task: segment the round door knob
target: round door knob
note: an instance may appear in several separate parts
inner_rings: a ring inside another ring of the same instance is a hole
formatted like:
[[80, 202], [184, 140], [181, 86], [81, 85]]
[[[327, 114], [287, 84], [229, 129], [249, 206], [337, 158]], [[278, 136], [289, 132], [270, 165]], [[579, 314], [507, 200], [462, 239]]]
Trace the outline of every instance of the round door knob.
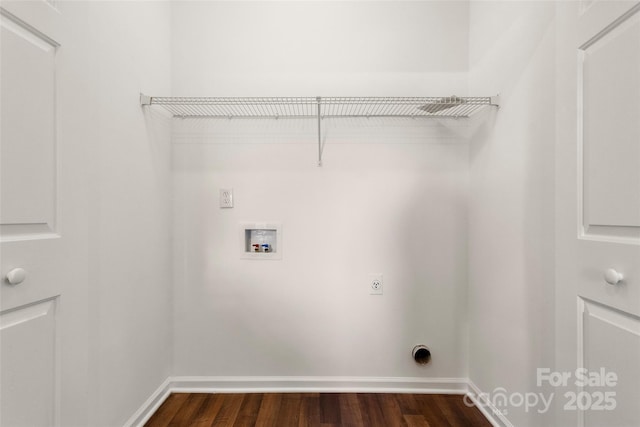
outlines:
[[17, 285], [21, 283], [25, 280], [26, 276], [26, 272], [24, 269], [20, 268], [15, 268], [13, 269], [7, 273], [6, 278], [9, 283], [13, 285]]
[[623, 274], [622, 274], [618, 272], [614, 269], [611, 268], [606, 270], [604, 277], [606, 282], [611, 285], [615, 285], [619, 283], [619, 282], [623, 280]]

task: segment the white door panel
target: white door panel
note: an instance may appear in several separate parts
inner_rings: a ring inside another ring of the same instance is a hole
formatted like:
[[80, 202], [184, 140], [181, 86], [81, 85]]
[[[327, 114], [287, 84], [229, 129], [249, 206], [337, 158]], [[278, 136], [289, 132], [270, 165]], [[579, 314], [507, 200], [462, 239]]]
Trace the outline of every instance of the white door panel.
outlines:
[[583, 404], [590, 399], [592, 406], [604, 398], [605, 389], [615, 394], [612, 401], [615, 406], [615, 410], [608, 410], [606, 401], [592, 410], [584, 412], [584, 427], [628, 427], [635, 426], [640, 418], [640, 384], [637, 380], [640, 375], [640, 318], [588, 300], [579, 299], [579, 308], [582, 312], [580, 328], [582, 331], [581, 342], [578, 353], [578, 364], [590, 372], [600, 372], [601, 367], [616, 375], [614, 387], [604, 387], [596, 385], [592, 387], [585, 386], [582, 390], [589, 395], [583, 398]]
[[57, 349], [55, 337], [56, 322], [55, 313], [56, 299], [52, 299], [4, 312], [0, 316], [0, 370], [2, 374], [2, 398], [0, 402], [0, 425], [9, 427], [48, 427], [57, 424], [55, 419], [56, 413], [55, 391], [56, 383], [56, 357]]
[[[64, 258], [62, 242], [65, 237], [57, 233], [56, 224], [58, 217], [57, 167], [58, 163], [56, 124], [56, 55], [59, 46], [51, 32], [59, 23], [60, 14], [44, 1], [4, 2], [0, 3], [0, 103], [2, 107], [0, 117], [0, 231], [1, 253], [0, 314], [0, 426], [54, 426], [59, 424], [60, 407], [59, 403], [58, 338], [56, 307], [62, 295], [65, 268], [70, 262]], [[17, 267], [27, 270], [23, 283], [12, 285], [5, 279], [7, 273]]]
[[[577, 295], [606, 304], [614, 308], [630, 313], [639, 314], [638, 307], [640, 299], [640, 248], [631, 244], [622, 244], [581, 240], [585, 244], [577, 246], [575, 254], [576, 260], [575, 274], [578, 285]], [[604, 276], [606, 271], [611, 268], [624, 275], [623, 281], [615, 285], [611, 285], [606, 282]]]
[[640, 227], [640, 119], [640, 33], [640, 12], [634, 15], [587, 42], [581, 49], [582, 82], [579, 81], [578, 95], [582, 100], [583, 113], [582, 117], [584, 161], [585, 226], [595, 225]]
[[1, 73], [2, 107], [1, 111], [0, 190], [3, 199], [0, 208], [0, 233], [3, 240], [53, 232], [55, 227], [56, 152], [55, 103], [55, 63], [56, 43], [4, 12], [0, 18], [2, 51]]
[[[587, 2], [558, 2], [557, 145], [557, 257], [556, 344], [558, 370], [572, 372], [581, 367], [598, 373], [601, 369], [616, 374], [619, 380], [614, 386], [575, 389], [584, 393], [583, 408], [558, 407], [558, 426], [623, 427], [640, 426], [640, 332], [640, 3], [633, 1], [595, 1]], [[600, 408], [596, 405], [600, 392], [615, 393], [615, 407]], [[613, 285], [606, 282], [604, 273], [611, 268], [622, 274], [624, 279]]]
[[[60, 271], [64, 262], [61, 255], [55, 252], [60, 249], [60, 238], [55, 239], [28, 240], [2, 243], [2, 282], [0, 286], [0, 311], [22, 306], [34, 302], [61, 295], [61, 285], [62, 275]], [[6, 274], [14, 268], [23, 268], [26, 272], [26, 279], [20, 285], [10, 285], [6, 280]]]

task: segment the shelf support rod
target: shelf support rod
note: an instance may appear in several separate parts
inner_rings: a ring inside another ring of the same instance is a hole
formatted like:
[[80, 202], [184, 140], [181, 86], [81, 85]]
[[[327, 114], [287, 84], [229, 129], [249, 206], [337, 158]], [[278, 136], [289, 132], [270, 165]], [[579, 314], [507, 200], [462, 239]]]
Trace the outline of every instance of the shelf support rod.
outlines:
[[317, 103], [317, 111], [318, 133], [318, 167], [322, 167], [322, 143], [321, 120], [321, 97], [316, 97]]

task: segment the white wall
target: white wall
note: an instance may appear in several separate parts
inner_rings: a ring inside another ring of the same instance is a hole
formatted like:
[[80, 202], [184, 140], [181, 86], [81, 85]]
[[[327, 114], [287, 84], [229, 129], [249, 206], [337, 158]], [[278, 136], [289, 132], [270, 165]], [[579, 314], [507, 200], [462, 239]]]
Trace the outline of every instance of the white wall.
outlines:
[[[269, 134], [283, 143], [263, 143], [264, 131], [257, 137], [237, 128], [232, 141], [211, 129], [205, 139], [187, 130], [174, 133], [175, 221], [175, 279], [176, 328], [175, 367], [176, 375], [427, 376], [459, 377], [464, 375], [463, 323], [465, 282], [467, 146], [456, 141], [418, 141], [413, 127], [411, 137], [396, 128], [396, 135], [374, 136], [377, 129], [363, 128], [357, 130], [377, 142], [347, 142], [326, 146], [325, 167], [315, 167], [315, 154], [312, 129], [296, 141], [287, 140], [287, 129]], [[240, 260], [239, 223], [245, 221], [277, 221], [283, 223], [282, 261]], [[435, 361], [429, 369], [418, 369], [410, 359], [410, 351], [417, 342], [431, 345]], [[367, 273], [384, 273], [384, 296], [369, 296]], [[218, 189], [233, 187], [236, 207], [227, 211], [218, 208]]]
[[[536, 369], [542, 367], [553, 368], [554, 222], [554, 181], [555, 5], [551, 2], [479, 2], [470, 4], [470, 90], [501, 94], [501, 108], [471, 144], [469, 227], [469, 321], [470, 328], [469, 369], [470, 378], [483, 392], [492, 393], [499, 387], [506, 389], [508, 394], [545, 391], [535, 386]], [[548, 414], [538, 414], [536, 410], [525, 412], [522, 408], [506, 407], [508, 419], [516, 426], [552, 425]]]
[[[61, 302], [63, 425], [121, 425], [168, 375], [272, 375], [469, 377], [485, 392], [501, 386], [518, 393], [532, 389], [536, 366], [552, 366], [553, 294], [553, 149], [554, 124], [553, 97], [553, 5], [545, 3], [467, 2], [141, 2], [59, 3], [68, 36], [59, 53], [61, 114], [61, 181], [68, 209], [60, 218], [79, 244], [68, 255], [88, 264], [81, 280], [70, 286], [68, 303]], [[476, 95], [501, 93], [503, 104], [495, 118], [470, 145], [436, 122], [328, 121], [324, 168], [315, 167], [315, 124], [304, 122], [175, 122], [170, 167], [167, 118], [148, 110], [145, 117], [136, 100], [139, 91], [151, 94], [198, 95]], [[237, 223], [249, 220], [282, 221], [284, 258], [280, 261], [241, 261]], [[412, 346], [420, 341], [432, 347], [432, 365], [418, 368], [408, 357]], [[233, 187], [237, 205], [228, 211], [217, 208], [218, 188]], [[539, 415], [509, 410], [513, 425], [544, 425]], [[368, 273], [384, 273], [384, 296], [368, 296]], [[175, 190], [171, 230], [170, 186]]]
[[[381, 376], [466, 377], [465, 340], [468, 145], [436, 122], [355, 120], [348, 122], [325, 122], [327, 142], [322, 169], [316, 166], [315, 125], [314, 121], [175, 121], [173, 133], [175, 277], [175, 374], [210, 376]], [[462, 2], [181, 2], [173, 4], [173, 94], [178, 95], [243, 96], [354, 95], [447, 95], [466, 93], [467, 35], [467, 4]], [[277, 221], [283, 224], [283, 259], [279, 261], [240, 260], [239, 223], [243, 221]], [[416, 343], [431, 345], [434, 363], [427, 367], [415, 366], [409, 354]], [[367, 274], [384, 274], [384, 296], [369, 296]], [[234, 188], [235, 208], [226, 210], [218, 208], [218, 189]]]
[[170, 91], [170, 6], [163, 2], [57, 2], [64, 28], [57, 59], [58, 71], [61, 232], [73, 242], [68, 254], [71, 281], [60, 299], [62, 425], [121, 426], [126, 420], [170, 374], [172, 341], [171, 280], [169, 127], [167, 122], [144, 114], [137, 99], [140, 91], [152, 93]]
[[466, 89], [468, 18], [468, 2], [431, 1], [427, 2], [397, 1], [392, 2], [290, 1], [195, 2], [179, 1], [172, 4], [172, 47], [173, 95], [190, 96], [437, 96], [461, 95]]

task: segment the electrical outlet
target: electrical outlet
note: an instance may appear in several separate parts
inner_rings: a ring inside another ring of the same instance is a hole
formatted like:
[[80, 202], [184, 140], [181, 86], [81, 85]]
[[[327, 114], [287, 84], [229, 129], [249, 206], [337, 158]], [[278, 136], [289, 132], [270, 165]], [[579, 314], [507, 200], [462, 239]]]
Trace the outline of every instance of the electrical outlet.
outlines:
[[231, 189], [220, 189], [220, 207], [223, 208], [232, 208], [233, 206], [233, 190]]
[[369, 285], [369, 293], [372, 295], [383, 295], [383, 278], [382, 274], [370, 274], [368, 283]]

